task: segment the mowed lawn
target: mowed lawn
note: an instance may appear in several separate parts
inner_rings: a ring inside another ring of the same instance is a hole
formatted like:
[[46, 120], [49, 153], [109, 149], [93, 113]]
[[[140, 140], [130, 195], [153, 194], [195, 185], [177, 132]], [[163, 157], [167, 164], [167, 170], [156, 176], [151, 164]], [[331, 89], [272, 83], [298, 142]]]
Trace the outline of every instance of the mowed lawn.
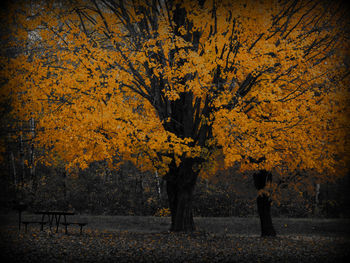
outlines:
[[[273, 219], [278, 234], [277, 238], [260, 238], [259, 218], [195, 218], [197, 229], [194, 233], [168, 233], [170, 218], [134, 216], [80, 216], [79, 220], [88, 221], [88, 226], [84, 228], [82, 236], [79, 232], [79, 228], [70, 226], [68, 235], [64, 234], [63, 228], [57, 233], [51, 233], [47, 228], [41, 233], [39, 225], [28, 226], [28, 233], [18, 232], [17, 218], [16, 214], [1, 216], [0, 237], [0, 247], [3, 258], [11, 262], [341, 262], [350, 256], [350, 224], [349, 219], [311, 219], [277, 218]], [[36, 216], [28, 214], [24, 218], [29, 219]]]

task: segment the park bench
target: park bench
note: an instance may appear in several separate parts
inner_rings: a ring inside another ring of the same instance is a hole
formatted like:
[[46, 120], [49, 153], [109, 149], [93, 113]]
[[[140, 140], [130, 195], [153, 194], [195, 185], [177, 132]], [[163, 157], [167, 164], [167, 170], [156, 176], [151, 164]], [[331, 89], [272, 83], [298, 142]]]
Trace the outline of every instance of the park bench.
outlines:
[[[35, 219], [26, 219], [22, 220], [22, 212], [28, 207], [24, 204], [20, 204], [13, 207], [18, 211], [19, 215], [18, 219], [19, 225], [19, 231], [21, 228], [22, 223], [25, 227], [25, 231], [27, 234], [28, 229], [28, 225], [33, 224], [38, 224], [41, 226], [39, 230], [43, 231], [44, 225], [48, 224], [51, 230], [52, 227], [55, 223], [56, 227], [56, 233], [58, 232], [58, 228], [60, 224], [65, 226], [65, 233], [68, 234], [68, 226], [71, 225], [78, 225], [80, 228], [80, 234], [82, 234], [83, 228], [83, 227], [87, 225], [87, 222], [67, 222], [66, 216], [72, 215], [76, 214], [72, 211], [63, 211], [55, 210], [49, 211], [51, 210], [38, 211], [34, 213], [41, 216], [41, 220]], [[62, 217], [64, 222], [60, 222]], [[48, 220], [48, 221], [43, 219], [45, 219], [46, 216]]]
[[[43, 215], [42, 216], [42, 220], [40, 221], [44, 222], [44, 218], [47, 216], [49, 220], [49, 223], [50, 229], [54, 222], [55, 222], [56, 226], [56, 234], [58, 231], [59, 225], [64, 225], [65, 227], [65, 234], [68, 234], [68, 226], [71, 225], [79, 225], [80, 227], [80, 234], [82, 234], [83, 227], [87, 225], [87, 222], [68, 222], [66, 216], [71, 216], [75, 214], [73, 211], [60, 211], [54, 210], [52, 211], [38, 211], [34, 213], [39, 214]], [[63, 217], [63, 222], [61, 222], [61, 217]]]

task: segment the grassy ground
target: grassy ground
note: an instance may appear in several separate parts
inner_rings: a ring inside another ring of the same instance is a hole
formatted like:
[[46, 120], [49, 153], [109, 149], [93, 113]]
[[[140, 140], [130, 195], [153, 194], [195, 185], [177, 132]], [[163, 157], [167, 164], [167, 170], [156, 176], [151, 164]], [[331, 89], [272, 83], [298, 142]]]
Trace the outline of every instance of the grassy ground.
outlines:
[[[61, 229], [58, 233], [52, 233], [47, 229], [40, 233], [38, 225], [30, 226], [28, 233], [18, 232], [17, 219], [15, 214], [0, 217], [0, 247], [3, 256], [13, 262], [39, 262], [43, 261], [54, 262], [340, 262], [350, 255], [349, 249], [350, 241], [350, 222], [346, 219], [306, 219], [274, 218], [274, 223], [278, 234], [278, 238], [260, 238], [259, 218], [194, 218], [198, 230], [190, 234], [168, 232], [170, 218], [127, 216], [80, 216], [79, 220], [88, 220], [88, 225], [84, 231], [83, 235], [79, 235], [79, 228], [69, 227], [70, 235], [65, 235]], [[22, 217], [29, 219], [35, 216], [27, 214]]]

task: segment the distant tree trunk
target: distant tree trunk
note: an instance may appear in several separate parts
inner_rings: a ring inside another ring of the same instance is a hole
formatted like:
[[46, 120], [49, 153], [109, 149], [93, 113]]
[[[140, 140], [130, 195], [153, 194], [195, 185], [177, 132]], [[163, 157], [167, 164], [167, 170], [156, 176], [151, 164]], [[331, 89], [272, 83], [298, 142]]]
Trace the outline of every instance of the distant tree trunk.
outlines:
[[24, 160], [25, 156], [24, 151], [23, 139], [22, 130], [23, 130], [21, 125], [20, 143], [20, 150], [19, 148], [20, 155], [21, 173], [20, 172], [19, 182], [20, 188], [22, 188], [24, 187], [25, 173], [25, 164]]
[[[271, 215], [271, 202], [270, 198], [266, 194], [262, 194], [257, 197], [257, 203], [258, 213], [260, 218], [261, 228], [261, 236], [276, 236], [276, 234], [275, 230], [273, 226]], [[265, 187], [267, 182], [271, 182], [272, 180], [272, 174], [264, 170], [262, 170], [257, 173], [253, 175], [254, 183], [257, 190], [261, 190]]]
[[160, 179], [158, 175], [158, 173], [159, 172], [155, 171], [156, 184], [157, 188], [157, 192], [159, 200], [160, 205], [162, 202], [162, 195], [161, 186]]
[[169, 207], [171, 211], [171, 231], [182, 231], [189, 232], [195, 230], [195, 226], [193, 218], [192, 206], [193, 198], [193, 193], [198, 173], [194, 172], [192, 168], [193, 163], [193, 159], [186, 159], [177, 167], [171, 167], [168, 175], [166, 179], [167, 181], [167, 191], [169, 203]]
[[67, 184], [66, 186], [67, 173], [65, 169], [63, 172], [63, 190], [64, 204], [65, 206], [68, 202], [67, 201]]
[[315, 200], [315, 204], [314, 215], [317, 215], [315, 216], [319, 215], [319, 205], [320, 201], [319, 203], [320, 189], [320, 184], [316, 184], [316, 189]]
[[138, 195], [139, 205], [137, 210], [140, 215], [143, 215], [144, 211], [144, 189], [143, 174], [144, 173], [140, 172], [140, 176], [138, 178]]
[[12, 166], [13, 170], [12, 169], [13, 173], [12, 172], [13, 176], [13, 181], [16, 191], [18, 188], [17, 176], [16, 169], [16, 164], [14, 155], [12, 151], [10, 153]]
[[[37, 179], [35, 173], [35, 150], [33, 140], [30, 147], [30, 175], [32, 182], [32, 188], [34, 193], [36, 193], [37, 187]], [[32, 138], [30, 139], [34, 140], [35, 136], [35, 123], [34, 118], [31, 118], [29, 122], [30, 122], [30, 130]]]

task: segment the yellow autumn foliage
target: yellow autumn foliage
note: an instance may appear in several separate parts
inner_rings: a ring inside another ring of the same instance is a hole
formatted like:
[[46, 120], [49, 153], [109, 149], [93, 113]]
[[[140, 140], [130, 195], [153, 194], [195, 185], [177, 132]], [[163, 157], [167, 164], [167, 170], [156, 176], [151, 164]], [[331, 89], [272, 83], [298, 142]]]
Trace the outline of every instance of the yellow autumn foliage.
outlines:
[[[13, 57], [8, 61], [1, 59], [2, 77], [6, 82], [1, 89], [2, 98], [10, 96], [14, 115], [23, 119], [34, 118], [38, 120], [37, 145], [57, 153], [67, 164], [67, 168], [77, 166], [84, 168], [94, 161], [107, 159], [112, 166], [116, 156], [142, 165], [142, 169], [157, 169], [159, 173], [166, 174], [173, 157], [179, 163], [185, 158], [203, 158], [206, 163], [203, 174], [210, 174], [223, 167], [217, 165], [218, 156], [223, 156], [227, 168], [239, 162], [242, 170], [266, 169], [282, 175], [285, 171], [314, 170], [319, 173], [336, 174], [336, 169], [345, 167], [349, 160], [348, 141], [349, 92], [348, 67], [343, 61], [349, 54], [348, 42], [344, 33], [344, 13], [312, 1], [297, 1], [294, 7], [290, 1], [210, 1], [201, 6], [197, 1], [175, 1], [171, 9], [163, 0], [152, 6], [140, 1], [126, 1], [120, 6], [108, 6], [97, 1], [97, 5], [86, 1], [36, 3], [35, 7], [23, 3], [7, 14], [11, 38], [16, 40], [8, 45], [29, 48], [27, 52]], [[187, 22], [177, 28], [174, 16], [181, 7]], [[203, 141], [201, 131], [210, 129]], [[258, 163], [249, 160], [265, 159]]]

